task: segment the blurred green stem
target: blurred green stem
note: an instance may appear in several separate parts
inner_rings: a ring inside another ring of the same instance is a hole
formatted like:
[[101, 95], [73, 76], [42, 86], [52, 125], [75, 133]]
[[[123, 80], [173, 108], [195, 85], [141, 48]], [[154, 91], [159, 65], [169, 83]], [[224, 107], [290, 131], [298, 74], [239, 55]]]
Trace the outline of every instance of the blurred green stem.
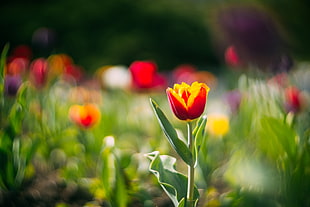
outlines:
[[[186, 207], [194, 207], [195, 203], [194, 198], [193, 200], [194, 190], [194, 173], [195, 169], [194, 168], [194, 164], [190, 164], [192, 165], [188, 165], [188, 184], [187, 195], [187, 199], [189, 206]], [[194, 151], [193, 141], [192, 130], [192, 125], [190, 121], [187, 122], [188, 140], [188, 145], [189, 149], [192, 153], [193, 155]]]

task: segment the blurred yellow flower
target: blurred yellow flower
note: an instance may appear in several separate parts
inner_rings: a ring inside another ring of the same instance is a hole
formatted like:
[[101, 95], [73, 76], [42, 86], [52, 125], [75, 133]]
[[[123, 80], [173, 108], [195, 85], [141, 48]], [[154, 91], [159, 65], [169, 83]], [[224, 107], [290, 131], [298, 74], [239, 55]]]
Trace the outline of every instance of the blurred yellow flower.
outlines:
[[223, 114], [209, 114], [208, 117], [207, 126], [207, 130], [211, 135], [218, 136], [223, 136], [227, 134], [229, 130], [230, 126], [229, 122], [229, 118], [227, 115]]

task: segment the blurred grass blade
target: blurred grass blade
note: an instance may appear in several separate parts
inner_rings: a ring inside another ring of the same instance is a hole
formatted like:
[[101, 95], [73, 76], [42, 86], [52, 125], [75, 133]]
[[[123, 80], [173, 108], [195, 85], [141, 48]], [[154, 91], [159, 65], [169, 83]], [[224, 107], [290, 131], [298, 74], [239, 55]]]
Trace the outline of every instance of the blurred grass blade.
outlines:
[[112, 192], [111, 193], [112, 201], [113, 206], [120, 207], [127, 207], [128, 199], [128, 193], [126, 187], [125, 179], [124, 177], [124, 173], [119, 165], [119, 163], [117, 159], [115, 159], [115, 174], [115, 185]]
[[0, 67], [0, 82], [1, 80], [0, 84], [4, 83], [2, 82], [4, 77], [4, 70], [6, 59], [7, 54], [9, 49], [9, 44], [7, 43], [4, 47], [2, 53], [1, 52]]
[[169, 142], [174, 149], [183, 160], [183, 161], [189, 165], [193, 165], [193, 159], [192, 154], [185, 143], [183, 141], [179, 139], [176, 131], [171, 124], [157, 104], [154, 100], [150, 99], [152, 107], [159, 122], [161, 127]]
[[272, 117], [264, 116], [261, 120], [261, 124], [260, 135], [265, 138], [261, 140], [260, 145], [265, 152], [274, 159], [277, 159], [282, 156], [284, 157], [287, 156], [293, 163], [295, 158], [297, 149], [296, 148], [296, 134], [294, 130], [289, 125], [278, 119]]

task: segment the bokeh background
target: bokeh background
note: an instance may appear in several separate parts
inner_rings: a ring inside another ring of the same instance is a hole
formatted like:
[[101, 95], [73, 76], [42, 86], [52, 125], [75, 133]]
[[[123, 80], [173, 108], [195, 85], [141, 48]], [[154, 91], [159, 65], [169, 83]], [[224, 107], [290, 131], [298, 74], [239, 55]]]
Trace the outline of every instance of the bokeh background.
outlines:
[[[128, 66], [133, 60], [151, 59], [157, 62], [160, 70], [169, 70], [181, 63], [189, 63], [214, 72], [220, 71], [223, 60], [223, 50], [228, 42], [223, 36], [225, 27], [221, 21], [222, 16], [234, 7], [245, 7], [249, 6], [259, 10], [275, 29], [276, 34], [281, 37], [281, 47], [296, 58], [303, 59], [309, 59], [310, 33], [308, 26], [310, 3], [305, 0], [298, 0], [294, 1], [286, 0], [280, 2], [273, 0], [229, 1], [207, 0], [160, 0], [156, 1], [142, 0], [135, 1], [125, 0], [91, 0], [87, 1], [77, 0], [50, 0], [38, 1], [11, 0], [2, 2], [0, 8], [0, 43], [1, 49], [8, 42], [11, 49], [18, 45], [25, 44], [31, 46], [34, 57], [48, 56], [53, 53], [66, 53], [73, 57], [77, 64], [82, 66], [88, 71], [93, 71], [103, 65], [123, 64]], [[262, 41], [266, 44], [272, 44], [263, 30], [259, 31]]]
[[[170, 145], [159, 125], [150, 103], [150, 97], [158, 104], [174, 127], [180, 141], [186, 138], [186, 124], [175, 117], [170, 107], [165, 90], [176, 83], [196, 81], [206, 83], [210, 88], [204, 114], [209, 119], [201, 132], [195, 183], [200, 193], [198, 207], [310, 207], [310, 56], [309, 1], [303, 0], [155, 0], [39, 0], [9, 0], [0, 2], [0, 206], [54, 206], [58, 207], [81, 206], [126, 207], [173, 207], [172, 203], [159, 184], [156, 175], [172, 175], [187, 174], [186, 165]], [[165, 162], [165, 170], [155, 174], [159, 153], [176, 159], [177, 167], [171, 171], [173, 162]], [[182, 185], [179, 190], [184, 191]]]

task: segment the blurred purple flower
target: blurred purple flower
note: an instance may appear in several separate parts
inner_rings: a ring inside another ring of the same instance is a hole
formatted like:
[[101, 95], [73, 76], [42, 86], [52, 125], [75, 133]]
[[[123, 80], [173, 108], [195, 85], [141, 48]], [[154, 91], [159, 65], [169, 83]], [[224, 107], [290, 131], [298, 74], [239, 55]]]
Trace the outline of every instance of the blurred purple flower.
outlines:
[[47, 54], [50, 54], [54, 48], [56, 40], [56, 36], [55, 31], [49, 28], [41, 27], [34, 31], [33, 35], [32, 36], [32, 42], [34, 47], [38, 49], [38, 50]]
[[14, 96], [16, 95], [18, 90], [22, 83], [22, 81], [21, 77], [17, 75], [14, 76], [8, 75], [5, 76], [4, 85], [4, 91], [5, 89], [4, 93], [8, 96]]
[[282, 55], [284, 47], [283, 46], [283, 41], [279, 32], [276, 27], [272, 18], [266, 13], [254, 7], [239, 6], [241, 7], [229, 7], [219, 13], [218, 19], [221, 31], [223, 32], [227, 42], [230, 45], [234, 45], [237, 53], [240, 55], [240, 59], [245, 62], [256, 65], [262, 68], [269, 68], [279, 60]]
[[242, 97], [242, 95], [240, 91], [236, 90], [233, 90], [228, 92], [224, 95], [224, 99], [225, 101], [228, 105], [232, 113], [236, 113], [238, 112]]

